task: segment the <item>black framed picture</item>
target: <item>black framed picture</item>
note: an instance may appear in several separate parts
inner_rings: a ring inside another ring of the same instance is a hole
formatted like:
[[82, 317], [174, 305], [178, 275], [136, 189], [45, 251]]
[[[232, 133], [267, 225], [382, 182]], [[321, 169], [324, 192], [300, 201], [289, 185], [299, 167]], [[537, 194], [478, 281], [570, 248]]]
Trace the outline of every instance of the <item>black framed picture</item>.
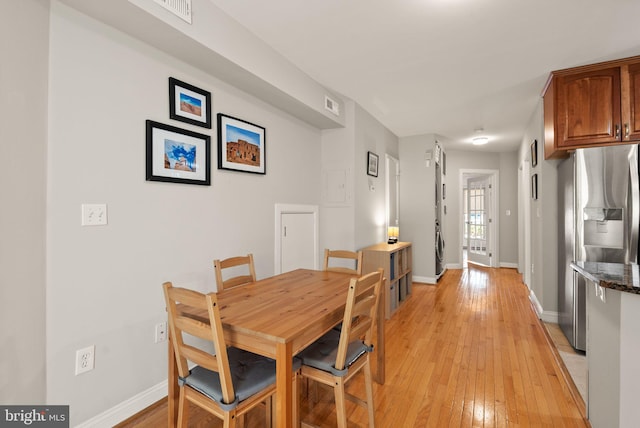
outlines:
[[377, 177], [378, 175], [378, 167], [379, 159], [378, 155], [374, 153], [369, 151], [367, 155], [367, 174], [371, 176]]
[[203, 185], [210, 185], [210, 136], [153, 121], [147, 119], [146, 124], [146, 180], [168, 182]]
[[537, 154], [538, 150], [537, 145], [537, 140], [534, 140], [531, 145], [531, 163], [532, 167], [535, 167], [538, 163], [538, 158]]
[[266, 129], [258, 125], [248, 122], [244, 120], [218, 113], [217, 117], [218, 133], [218, 168], [259, 174], [266, 174]]
[[170, 118], [176, 120], [195, 125], [207, 128], [212, 128], [211, 117], [211, 93], [170, 76], [169, 81]]
[[531, 195], [532, 199], [537, 200], [538, 198], [538, 174], [533, 174], [531, 178]]

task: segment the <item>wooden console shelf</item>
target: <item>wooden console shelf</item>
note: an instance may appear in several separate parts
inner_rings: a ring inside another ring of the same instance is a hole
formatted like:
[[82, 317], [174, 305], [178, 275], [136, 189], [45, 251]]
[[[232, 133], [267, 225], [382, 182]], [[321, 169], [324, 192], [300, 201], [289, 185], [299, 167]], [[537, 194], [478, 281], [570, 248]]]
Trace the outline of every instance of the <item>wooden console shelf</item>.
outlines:
[[409, 242], [399, 242], [395, 244], [382, 243], [367, 247], [362, 249], [363, 255], [363, 264], [362, 275], [373, 271], [383, 267], [385, 280], [384, 287], [385, 317], [389, 318], [397, 309], [411, 294], [412, 280], [412, 244]]

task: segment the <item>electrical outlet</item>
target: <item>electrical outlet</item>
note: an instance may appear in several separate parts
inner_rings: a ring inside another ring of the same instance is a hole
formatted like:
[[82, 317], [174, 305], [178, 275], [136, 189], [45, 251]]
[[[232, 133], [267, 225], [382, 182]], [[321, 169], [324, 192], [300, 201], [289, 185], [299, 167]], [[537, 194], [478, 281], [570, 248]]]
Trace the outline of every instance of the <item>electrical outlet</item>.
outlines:
[[76, 351], [75, 376], [80, 374], [94, 369], [95, 345], [90, 346]]
[[88, 226], [107, 225], [107, 204], [82, 204], [82, 226]]
[[166, 322], [162, 322], [155, 325], [155, 343], [158, 343], [163, 342], [167, 340], [167, 324]]

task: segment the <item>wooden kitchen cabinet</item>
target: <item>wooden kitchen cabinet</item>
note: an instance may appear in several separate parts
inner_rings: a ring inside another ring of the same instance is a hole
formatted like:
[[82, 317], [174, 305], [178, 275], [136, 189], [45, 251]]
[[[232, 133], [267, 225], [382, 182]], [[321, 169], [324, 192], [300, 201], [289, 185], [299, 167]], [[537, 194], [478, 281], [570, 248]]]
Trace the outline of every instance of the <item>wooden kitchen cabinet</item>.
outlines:
[[382, 243], [367, 247], [362, 249], [363, 255], [363, 266], [362, 275], [375, 271], [379, 268], [383, 268], [384, 272], [384, 293], [385, 317], [388, 319], [411, 294], [412, 280], [412, 246], [410, 242], [399, 242], [395, 244]]
[[630, 58], [552, 72], [544, 92], [545, 159], [567, 157], [570, 150], [587, 147], [627, 143], [640, 140], [640, 57]]

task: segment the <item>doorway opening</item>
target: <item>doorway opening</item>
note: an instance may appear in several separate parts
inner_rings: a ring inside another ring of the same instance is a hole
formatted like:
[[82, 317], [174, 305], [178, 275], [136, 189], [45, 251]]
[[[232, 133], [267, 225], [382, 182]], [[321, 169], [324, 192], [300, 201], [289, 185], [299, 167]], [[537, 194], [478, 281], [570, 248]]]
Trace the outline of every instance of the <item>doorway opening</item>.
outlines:
[[497, 185], [498, 181], [498, 170], [462, 170], [460, 183], [462, 187], [460, 194], [462, 200], [460, 205], [464, 208], [461, 211], [461, 243], [460, 241], [462, 267], [467, 268], [469, 263], [485, 266], [494, 267], [498, 266], [498, 217], [497, 213], [498, 199]]

